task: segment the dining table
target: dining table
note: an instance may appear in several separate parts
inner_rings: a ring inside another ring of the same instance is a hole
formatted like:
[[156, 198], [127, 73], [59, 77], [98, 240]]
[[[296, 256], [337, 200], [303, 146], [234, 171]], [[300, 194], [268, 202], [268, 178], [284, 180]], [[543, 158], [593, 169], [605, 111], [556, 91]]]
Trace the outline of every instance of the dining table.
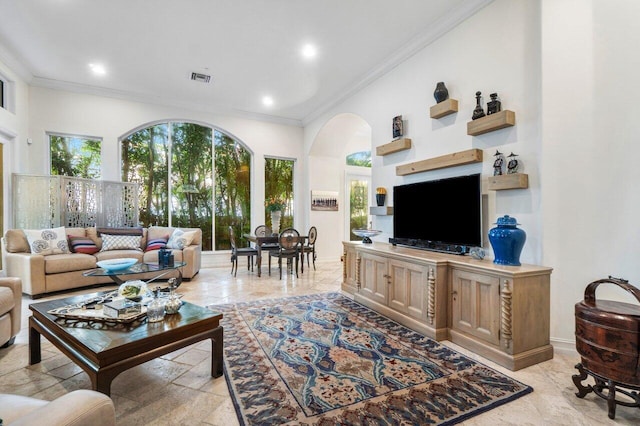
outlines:
[[[255, 234], [251, 234], [247, 233], [242, 236], [256, 245], [257, 253], [257, 257], [256, 261], [258, 278], [261, 276], [262, 250], [262, 246], [265, 244], [279, 244], [279, 235], [275, 234], [262, 236], [256, 236]], [[304, 235], [300, 235], [299, 238], [302, 245], [309, 236]], [[301, 271], [304, 272], [304, 265], [303, 263]]]

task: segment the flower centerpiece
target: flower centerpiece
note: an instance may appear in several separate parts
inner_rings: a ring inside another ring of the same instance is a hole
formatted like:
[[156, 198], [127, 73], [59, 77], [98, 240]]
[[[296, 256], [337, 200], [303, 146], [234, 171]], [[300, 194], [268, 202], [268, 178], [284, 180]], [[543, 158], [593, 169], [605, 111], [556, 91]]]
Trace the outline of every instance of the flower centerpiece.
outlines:
[[271, 197], [265, 200], [265, 206], [267, 211], [270, 212], [278, 211], [282, 211], [286, 208], [286, 204], [281, 198], [275, 197]]
[[280, 198], [276, 197], [271, 197], [265, 200], [265, 205], [266, 209], [271, 215], [271, 224], [272, 232], [277, 234], [279, 232], [281, 215], [287, 204]]

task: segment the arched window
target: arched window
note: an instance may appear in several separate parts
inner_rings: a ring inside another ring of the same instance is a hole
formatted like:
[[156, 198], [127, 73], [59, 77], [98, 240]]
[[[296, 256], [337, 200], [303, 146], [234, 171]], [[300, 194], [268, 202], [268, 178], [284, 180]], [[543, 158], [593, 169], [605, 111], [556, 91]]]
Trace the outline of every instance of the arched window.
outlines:
[[133, 132], [121, 140], [122, 181], [139, 183], [140, 223], [144, 226], [155, 225], [181, 227], [196, 227], [203, 230], [203, 251], [230, 249], [230, 245], [227, 230], [228, 225], [234, 226], [238, 236], [250, 231], [250, 177], [251, 154], [245, 147], [231, 137], [216, 129], [198, 124], [185, 122], [168, 122], [153, 125]]
[[360, 151], [362, 152], [357, 152], [350, 154], [346, 156], [346, 165], [352, 166], [356, 166], [365, 167], [371, 168], [371, 151]]

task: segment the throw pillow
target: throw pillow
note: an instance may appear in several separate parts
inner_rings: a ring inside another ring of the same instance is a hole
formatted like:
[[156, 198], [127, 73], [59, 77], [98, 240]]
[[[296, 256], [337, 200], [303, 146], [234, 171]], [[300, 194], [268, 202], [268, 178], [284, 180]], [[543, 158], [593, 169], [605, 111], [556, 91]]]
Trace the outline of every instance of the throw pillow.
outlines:
[[71, 252], [77, 253], [92, 254], [96, 253], [100, 250], [92, 239], [87, 237], [73, 236], [69, 236], [69, 244]]
[[196, 235], [196, 231], [184, 231], [180, 229], [175, 229], [168, 241], [166, 246], [167, 248], [178, 249], [182, 250], [185, 247], [191, 244]]
[[102, 234], [102, 245], [101, 252], [113, 250], [136, 250], [141, 251], [140, 245], [142, 237], [141, 236], [125, 235], [118, 235]]
[[34, 253], [44, 255], [69, 253], [67, 238], [64, 227], [58, 227], [58, 228], [35, 230], [24, 230], [31, 252]]
[[4, 238], [5, 246], [6, 251], [12, 253], [27, 252], [27, 254], [30, 250], [29, 243], [23, 230], [19, 229], [10, 229], [6, 231]]
[[169, 235], [164, 235], [166, 236], [149, 240], [146, 247], [145, 251], [151, 251], [166, 248], [169, 237]]

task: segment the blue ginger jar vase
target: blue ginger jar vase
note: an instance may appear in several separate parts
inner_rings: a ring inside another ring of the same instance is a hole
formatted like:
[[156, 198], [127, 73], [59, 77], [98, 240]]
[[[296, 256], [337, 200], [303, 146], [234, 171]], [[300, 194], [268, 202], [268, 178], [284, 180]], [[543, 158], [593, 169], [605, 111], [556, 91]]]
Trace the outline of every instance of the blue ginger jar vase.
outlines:
[[526, 235], [525, 231], [517, 227], [517, 220], [513, 217], [506, 215], [497, 219], [496, 227], [492, 228], [489, 232], [488, 237], [494, 252], [494, 263], [499, 265], [520, 266], [519, 258], [526, 239]]

